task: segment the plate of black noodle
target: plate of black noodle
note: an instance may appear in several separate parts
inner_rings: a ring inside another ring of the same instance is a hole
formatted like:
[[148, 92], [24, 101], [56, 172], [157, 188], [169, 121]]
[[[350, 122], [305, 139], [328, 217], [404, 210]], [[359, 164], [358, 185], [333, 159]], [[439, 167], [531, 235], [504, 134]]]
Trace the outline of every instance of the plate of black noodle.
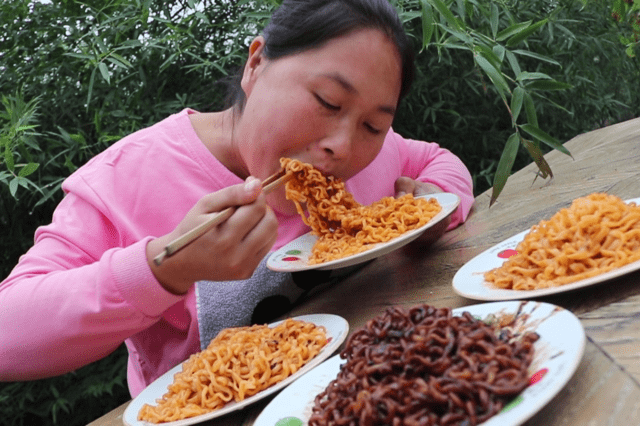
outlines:
[[558, 306], [536, 301], [511, 301], [480, 304], [453, 309], [419, 305], [408, 309], [390, 308], [350, 334], [342, 351], [313, 369], [286, 388], [266, 406], [255, 422], [255, 426], [313, 426], [347, 424], [391, 425], [464, 425], [501, 426], [518, 425], [526, 421], [549, 402], [565, 385], [573, 375], [583, 356], [586, 340], [583, 326], [572, 313]]

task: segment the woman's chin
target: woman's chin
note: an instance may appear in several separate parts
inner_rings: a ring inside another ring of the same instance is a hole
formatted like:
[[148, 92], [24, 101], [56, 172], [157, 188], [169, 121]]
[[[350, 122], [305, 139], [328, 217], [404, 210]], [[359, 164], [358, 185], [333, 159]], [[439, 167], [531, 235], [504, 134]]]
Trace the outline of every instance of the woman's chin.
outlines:
[[296, 207], [293, 201], [287, 200], [283, 192], [277, 191], [267, 196], [267, 202], [270, 207], [277, 213], [281, 215], [290, 216], [298, 214]]

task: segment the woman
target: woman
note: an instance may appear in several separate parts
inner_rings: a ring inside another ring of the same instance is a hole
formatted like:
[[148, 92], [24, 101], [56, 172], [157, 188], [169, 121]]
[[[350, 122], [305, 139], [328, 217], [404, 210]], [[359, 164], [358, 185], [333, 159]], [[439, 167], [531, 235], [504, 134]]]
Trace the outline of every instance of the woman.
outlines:
[[[170, 368], [206, 346], [221, 328], [265, 321], [282, 313], [306, 290], [318, 282], [317, 276], [274, 273], [265, 267], [266, 254], [308, 231], [290, 202], [285, 201], [283, 188], [267, 197], [260, 193], [259, 182], [279, 169], [280, 157], [296, 158], [347, 181], [347, 189], [364, 205], [386, 196], [407, 192], [419, 194], [441, 191], [457, 193], [463, 201], [451, 220], [450, 228], [464, 221], [473, 201], [470, 174], [458, 158], [435, 144], [404, 139], [390, 129], [399, 101], [411, 84], [413, 65], [410, 45], [394, 9], [384, 0], [285, 0], [261, 35], [253, 39], [232, 107], [219, 112], [201, 113], [188, 109], [120, 140], [69, 177], [62, 186], [66, 195], [56, 210], [51, 224], [37, 229], [34, 245], [0, 286], [0, 329], [7, 330], [0, 338], [0, 380], [24, 380], [61, 374], [102, 358], [125, 341], [129, 350], [128, 382], [132, 397]], [[152, 261], [167, 243], [228, 206], [239, 206], [230, 218], [157, 266]]]

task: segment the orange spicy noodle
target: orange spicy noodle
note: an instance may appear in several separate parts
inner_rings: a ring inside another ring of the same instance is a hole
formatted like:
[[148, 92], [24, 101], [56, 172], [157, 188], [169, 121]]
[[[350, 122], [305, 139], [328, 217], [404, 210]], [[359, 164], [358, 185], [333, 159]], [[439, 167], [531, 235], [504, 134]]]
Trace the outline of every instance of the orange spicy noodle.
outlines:
[[548, 220], [544, 220], [533, 226], [516, 248], [517, 254], [511, 257], [499, 267], [485, 273], [485, 280], [495, 287], [516, 290], [530, 290], [558, 286], [595, 276], [636, 261], [640, 260], [640, 207], [634, 203], [626, 203], [618, 197], [602, 193], [596, 193], [574, 200], [570, 207], [561, 209]]
[[[311, 165], [297, 160], [283, 158], [280, 163], [286, 171], [294, 173], [294, 178], [288, 181], [286, 185], [287, 199], [292, 200], [303, 220], [318, 238], [312, 249], [312, 253], [309, 259], [309, 264], [317, 264], [359, 253], [369, 249], [378, 243], [385, 242], [397, 237], [410, 230], [418, 228], [429, 222], [442, 209], [436, 199], [414, 198], [411, 193], [398, 198], [386, 197], [368, 206], [360, 205], [346, 189], [344, 184], [340, 179], [325, 175]], [[302, 204], [306, 205], [307, 215], [303, 209]]]
[[173, 383], [168, 386], [168, 391], [153, 405], [145, 404], [138, 413], [138, 420], [154, 423], [161, 423], [185, 419], [204, 414], [221, 408], [231, 401], [241, 401], [283, 380], [293, 374], [318, 354], [327, 343], [326, 329], [311, 323], [288, 319], [273, 328], [263, 325], [257, 325], [224, 329], [211, 342], [205, 350], [195, 354], [183, 363], [182, 370], [175, 374]]

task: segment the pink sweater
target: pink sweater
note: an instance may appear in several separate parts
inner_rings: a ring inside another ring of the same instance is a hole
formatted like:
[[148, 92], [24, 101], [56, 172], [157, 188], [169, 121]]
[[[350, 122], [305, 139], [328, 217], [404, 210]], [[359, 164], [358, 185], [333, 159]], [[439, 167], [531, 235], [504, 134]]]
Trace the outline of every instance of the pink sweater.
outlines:
[[[128, 382], [131, 395], [135, 396], [156, 378], [200, 349], [194, 288], [183, 297], [170, 294], [158, 283], [147, 264], [145, 248], [150, 239], [171, 232], [201, 196], [242, 181], [214, 158], [197, 137], [187, 116], [196, 111], [184, 110], [155, 125], [127, 136], [91, 160], [68, 178], [62, 186], [66, 195], [55, 211], [51, 224], [37, 228], [34, 245], [21, 259], [10, 275], [0, 285], [0, 381], [20, 381], [63, 374], [104, 357], [125, 341], [129, 350]], [[437, 185], [445, 191], [458, 194], [462, 200], [450, 227], [455, 227], [465, 219], [473, 202], [471, 176], [459, 159], [436, 144], [406, 140], [390, 130], [380, 154], [369, 166], [347, 183], [347, 187], [361, 203], [367, 204], [394, 193], [394, 181], [402, 175]], [[309, 230], [297, 216], [279, 217], [279, 236], [274, 250]]]

